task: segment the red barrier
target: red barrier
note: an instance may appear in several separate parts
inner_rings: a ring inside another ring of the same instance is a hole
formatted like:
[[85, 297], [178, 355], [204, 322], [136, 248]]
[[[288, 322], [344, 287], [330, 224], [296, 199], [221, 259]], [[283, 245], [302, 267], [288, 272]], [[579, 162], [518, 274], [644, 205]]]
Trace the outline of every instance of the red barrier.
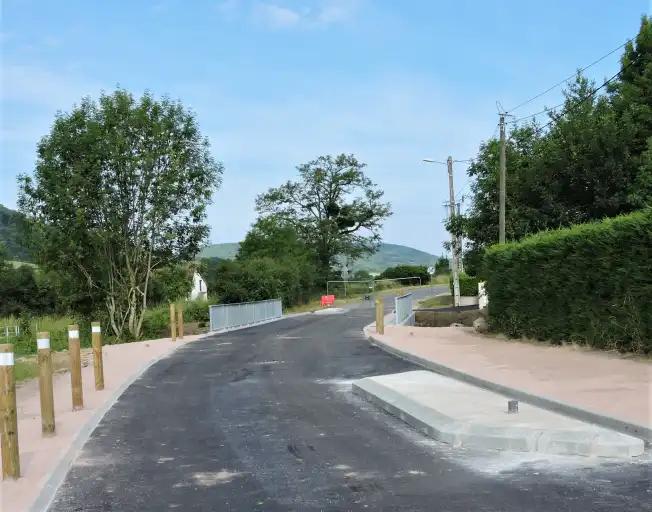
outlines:
[[335, 300], [335, 296], [333, 295], [325, 295], [321, 296], [321, 305], [322, 307], [326, 306], [330, 306], [334, 305]]

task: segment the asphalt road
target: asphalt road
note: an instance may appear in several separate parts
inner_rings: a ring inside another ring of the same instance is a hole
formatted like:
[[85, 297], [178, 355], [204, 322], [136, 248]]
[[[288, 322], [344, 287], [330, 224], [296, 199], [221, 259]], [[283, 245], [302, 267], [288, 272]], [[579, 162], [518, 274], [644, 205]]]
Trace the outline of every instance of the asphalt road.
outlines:
[[484, 454], [458, 450], [425, 438], [351, 394], [349, 380], [367, 376], [408, 370], [415, 368], [371, 346], [362, 336], [361, 328], [373, 319], [371, 304], [360, 304], [342, 314], [301, 316], [209, 338], [188, 345], [152, 367], [126, 391], [95, 430], [58, 491], [51, 511], [346, 511], [350, 510], [425, 511], [651, 511], [650, 462], [600, 464], [586, 459], [533, 460], [509, 454]]

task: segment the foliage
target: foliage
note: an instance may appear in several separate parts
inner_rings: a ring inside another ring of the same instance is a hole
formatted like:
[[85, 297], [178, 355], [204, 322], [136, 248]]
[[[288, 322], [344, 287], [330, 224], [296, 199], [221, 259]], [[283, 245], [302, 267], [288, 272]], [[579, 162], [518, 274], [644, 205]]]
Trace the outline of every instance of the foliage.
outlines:
[[525, 336], [534, 338], [583, 343], [600, 348], [637, 352], [648, 352], [652, 351], [652, 208], [632, 214], [555, 231], [548, 231], [526, 238], [521, 242], [492, 246], [485, 257], [486, 287], [489, 297], [489, 318], [491, 327], [513, 336]]
[[263, 257], [252, 257], [252, 258], [234, 261], [222, 260], [215, 262], [203, 260], [201, 272], [206, 279], [208, 288], [215, 296], [219, 302], [228, 303], [245, 302], [281, 298], [285, 306], [298, 304], [308, 301], [314, 287], [314, 266], [304, 260], [291, 258], [280, 260]]
[[275, 215], [271, 215], [257, 219], [241, 244], [237, 256], [238, 261], [253, 258], [265, 258], [300, 259], [308, 261], [314, 261], [315, 255], [311, 248], [299, 237], [294, 227], [283, 218]]
[[38, 240], [39, 258], [46, 267], [58, 269], [68, 277], [68, 283], [78, 295], [85, 294], [86, 315], [104, 306], [112, 329], [116, 336], [140, 337], [144, 313], [153, 271], [170, 263], [191, 260], [198, 251], [208, 232], [208, 226], [204, 223], [206, 206], [221, 177], [222, 166], [211, 158], [207, 140], [200, 135], [194, 116], [179, 103], [164, 99], [156, 102], [148, 93], [136, 100], [128, 91], [118, 90], [109, 95], [103, 94], [96, 103], [87, 97], [68, 114], [58, 113], [51, 131], [38, 145], [38, 157], [34, 177], [22, 176], [19, 204], [31, 223], [33, 239]]
[[259, 196], [256, 203], [257, 211], [264, 217], [272, 216], [292, 226], [298, 236], [315, 255], [318, 274], [322, 282], [327, 279], [338, 255], [356, 259], [377, 250], [380, 239], [380, 231], [383, 221], [392, 213], [389, 204], [382, 202], [383, 193], [363, 172], [365, 164], [360, 162], [352, 155], [341, 154], [337, 156], [322, 156], [298, 167], [299, 181], [290, 181]]
[[354, 280], [363, 281], [368, 281], [373, 279], [371, 275], [368, 271], [364, 270], [358, 270], [353, 274], [353, 278]]
[[[479, 278], [469, 275], [464, 272], [460, 272], [458, 275], [460, 291], [460, 296], [478, 296], [478, 286]], [[454, 293], [453, 278], [452, 274], [449, 278], [449, 287], [452, 296]]]
[[4, 246], [8, 260], [31, 261], [32, 255], [27, 247], [27, 243], [24, 232], [24, 221], [23, 217], [20, 213], [0, 205], [0, 243]]
[[450, 272], [450, 262], [448, 258], [444, 256], [439, 256], [437, 259], [434, 266], [435, 270], [435, 275], [446, 274]]
[[148, 292], [149, 296], [147, 301], [151, 304], [157, 304], [175, 302], [187, 298], [192, 288], [194, 267], [192, 265], [184, 264], [172, 264], [156, 270], [152, 273], [152, 278]]
[[430, 276], [425, 265], [398, 265], [398, 266], [387, 268], [378, 276], [378, 279], [390, 279], [414, 277], [420, 277], [422, 285], [430, 281]]
[[30, 314], [34, 315], [54, 313], [57, 306], [57, 293], [55, 285], [50, 277], [40, 272], [32, 266], [26, 265], [15, 267], [7, 262], [4, 258], [4, 251], [0, 245], [0, 317], [12, 315], [17, 316]]
[[[621, 73], [604, 94], [593, 94], [596, 85], [580, 75], [565, 93], [565, 103], [562, 109], [550, 113], [546, 129], [535, 120], [528, 124], [514, 127], [506, 143], [507, 178], [506, 189], [506, 236], [508, 240], [517, 240], [542, 230], [558, 228], [630, 212], [652, 204], [652, 67], [652, 20], [643, 16], [639, 34], [634, 42], [626, 45], [621, 61]], [[469, 242], [467, 249], [471, 252], [469, 271], [477, 274], [484, 249], [498, 240], [498, 185], [499, 143], [495, 138], [481, 144], [477, 157], [467, 171], [472, 180], [472, 205], [462, 220], [462, 230]]]

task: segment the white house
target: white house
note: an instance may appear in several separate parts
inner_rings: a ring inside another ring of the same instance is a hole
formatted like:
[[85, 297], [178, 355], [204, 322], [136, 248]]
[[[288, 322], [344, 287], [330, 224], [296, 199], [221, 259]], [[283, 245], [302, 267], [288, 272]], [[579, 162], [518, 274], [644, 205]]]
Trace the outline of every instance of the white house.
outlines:
[[207, 288], [206, 283], [202, 276], [197, 272], [195, 271], [193, 275], [193, 285], [191, 291], [189, 295], [189, 300], [196, 300], [198, 299], [203, 300], [207, 300]]

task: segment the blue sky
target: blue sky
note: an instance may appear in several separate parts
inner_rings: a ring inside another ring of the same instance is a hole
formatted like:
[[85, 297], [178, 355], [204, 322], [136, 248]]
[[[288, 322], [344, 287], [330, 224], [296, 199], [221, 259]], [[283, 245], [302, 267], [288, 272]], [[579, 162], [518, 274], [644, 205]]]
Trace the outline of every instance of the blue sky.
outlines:
[[[383, 188], [396, 213], [384, 227], [384, 240], [438, 253], [447, 236], [442, 223], [448, 193], [445, 167], [421, 164], [422, 157], [465, 159], [474, 156], [480, 142], [492, 136], [497, 124], [496, 100], [509, 109], [613, 49], [637, 32], [640, 16], [651, 9], [644, 0], [610, 1], [492, 1], [252, 0], [58, 1], [3, 0], [0, 35], [2, 48], [0, 163], [2, 174], [0, 203], [14, 208], [17, 200], [16, 174], [34, 169], [36, 141], [47, 132], [57, 109], [66, 111], [82, 97], [120, 86], [139, 94], [145, 90], [179, 99], [196, 112], [202, 132], [209, 138], [214, 156], [225, 164], [224, 182], [209, 210], [212, 242], [240, 241], [255, 217], [254, 196], [293, 177], [297, 165], [327, 153], [353, 152], [368, 165], [367, 174]], [[596, 81], [612, 75], [618, 68], [619, 52], [588, 70]], [[517, 111], [524, 115], [560, 101], [559, 89]], [[457, 191], [467, 183], [462, 163], [455, 170]]]

